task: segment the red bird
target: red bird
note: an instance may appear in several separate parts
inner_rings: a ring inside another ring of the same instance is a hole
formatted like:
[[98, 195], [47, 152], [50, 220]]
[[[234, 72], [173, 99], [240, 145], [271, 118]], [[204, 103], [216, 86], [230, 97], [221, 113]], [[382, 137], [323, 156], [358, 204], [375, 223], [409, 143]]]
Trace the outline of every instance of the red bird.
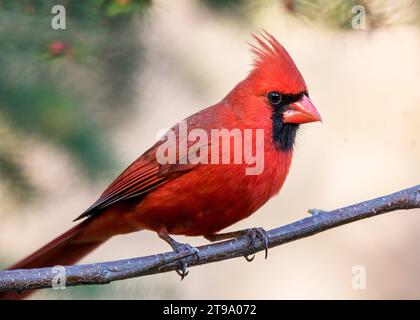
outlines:
[[[263, 160], [263, 168], [254, 174], [246, 174], [250, 162], [236, 160], [234, 149], [214, 148], [214, 139], [200, 144], [213, 152], [211, 156], [200, 155], [201, 163], [189, 161], [192, 152], [196, 154], [198, 148], [190, 148], [184, 156], [178, 150], [176, 163], [161, 163], [158, 158], [159, 149], [172, 138], [168, 134], [132, 163], [104, 192], [97, 201], [78, 218], [85, 220], [9, 269], [19, 269], [73, 264], [113, 236], [143, 230], [153, 230], [176, 251], [193, 250], [191, 246], [179, 243], [169, 235], [203, 236], [212, 241], [242, 234], [264, 237], [263, 229], [246, 230], [218, 235], [219, 231], [249, 216], [280, 191], [290, 167], [295, 136], [300, 124], [319, 121], [321, 117], [309, 98], [306, 84], [296, 66], [287, 52], [273, 36], [265, 32], [261, 37], [254, 36], [258, 45], [251, 48], [256, 57], [254, 67], [245, 80], [241, 81], [222, 101], [195, 114], [186, 119], [189, 133], [196, 129], [210, 137], [214, 129], [239, 130], [242, 145], [252, 144], [252, 155], [257, 155], [256, 161]], [[177, 144], [185, 142], [189, 148], [197, 141], [197, 137], [193, 140], [181, 138], [181, 123], [171, 128]], [[254, 133], [262, 129], [263, 139], [258, 140], [255, 134], [250, 136], [245, 133], [248, 128]], [[184, 276], [186, 269], [186, 263], [179, 265]], [[0, 297], [18, 297], [11, 294], [3, 293]], [[209, 161], [223, 159], [228, 161]]]

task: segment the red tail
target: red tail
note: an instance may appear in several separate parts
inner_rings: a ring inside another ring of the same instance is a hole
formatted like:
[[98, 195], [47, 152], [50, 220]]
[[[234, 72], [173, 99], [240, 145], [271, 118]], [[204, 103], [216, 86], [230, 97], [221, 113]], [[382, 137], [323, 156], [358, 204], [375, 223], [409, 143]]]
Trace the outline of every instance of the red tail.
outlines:
[[[90, 222], [89, 218], [50, 242], [26, 258], [14, 265], [8, 268], [8, 270], [17, 269], [22, 269], [46, 267], [58, 265], [69, 265], [73, 264], [88, 254], [108, 239], [84, 241], [85, 236], [83, 232], [87, 228], [85, 228]], [[26, 291], [20, 294], [19, 293], [7, 292], [0, 293], [0, 300], [5, 299], [22, 299], [30, 295], [33, 291]]]

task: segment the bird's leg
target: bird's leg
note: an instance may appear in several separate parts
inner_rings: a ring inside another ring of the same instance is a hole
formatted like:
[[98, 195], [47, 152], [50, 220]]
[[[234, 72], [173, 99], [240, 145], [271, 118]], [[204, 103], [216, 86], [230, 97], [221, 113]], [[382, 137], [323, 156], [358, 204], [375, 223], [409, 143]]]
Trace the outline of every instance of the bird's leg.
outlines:
[[[180, 253], [184, 252], [188, 252], [192, 253], [189, 255], [197, 255], [198, 259], [199, 258], [198, 253], [198, 249], [188, 244], [180, 243], [178, 242], [169, 235], [166, 230], [162, 230], [158, 232], [158, 236], [170, 245], [175, 252]], [[182, 281], [188, 274], [187, 264], [184, 257], [183, 259], [179, 260], [179, 267], [180, 268], [175, 271], [180, 275]]]
[[317, 216], [321, 214], [323, 214], [329, 212], [324, 210], [313, 208], [311, 209], [310, 210], [309, 208], [308, 213], [313, 216]]
[[[203, 237], [212, 242], [230, 239], [242, 236], [248, 236], [250, 240], [250, 246], [255, 247], [257, 239], [262, 240], [264, 244], [265, 254], [265, 260], [268, 256], [268, 241], [269, 241], [267, 233], [263, 228], [250, 228], [248, 229], [240, 230], [231, 232], [215, 234], [207, 235]], [[251, 256], [253, 257], [245, 256], [245, 258], [249, 263], [255, 258], [255, 254]]]

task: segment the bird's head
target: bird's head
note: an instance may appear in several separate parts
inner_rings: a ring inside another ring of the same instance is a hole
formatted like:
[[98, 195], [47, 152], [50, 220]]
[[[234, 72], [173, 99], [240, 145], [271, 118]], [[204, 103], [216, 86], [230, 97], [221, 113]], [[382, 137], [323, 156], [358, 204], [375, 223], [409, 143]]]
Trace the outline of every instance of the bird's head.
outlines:
[[297, 129], [300, 124], [321, 121], [321, 116], [313, 104], [309, 97], [306, 84], [301, 74], [292, 59], [282, 45], [271, 35], [265, 32], [260, 36], [253, 35], [258, 45], [251, 44], [251, 49], [255, 56], [254, 67], [248, 76], [238, 87], [233, 90], [233, 94], [238, 89], [241, 93], [241, 100], [247, 104], [247, 108], [252, 108], [256, 114], [266, 114], [268, 110], [271, 115], [273, 130], [273, 140], [278, 148], [284, 150], [292, 149], [294, 142]]

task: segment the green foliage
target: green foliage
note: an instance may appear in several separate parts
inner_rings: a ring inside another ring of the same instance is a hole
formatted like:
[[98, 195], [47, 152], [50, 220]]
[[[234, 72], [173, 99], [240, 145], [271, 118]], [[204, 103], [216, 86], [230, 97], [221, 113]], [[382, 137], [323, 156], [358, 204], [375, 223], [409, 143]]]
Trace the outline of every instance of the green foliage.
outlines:
[[352, 30], [352, 20], [358, 12], [355, 7], [359, 5], [365, 9], [366, 24], [367, 30], [374, 30], [380, 28], [396, 25], [420, 22], [420, 0], [403, 0], [397, 1], [375, 0], [266, 0], [262, 1], [242, 0], [233, 0], [229, 1], [219, 0], [202, 0], [203, 3], [217, 14], [222, 14], [237, 18], [243, 23], [248, 23], [260, 8], [278, 6], [284, 9], [287, 13], [300, 19], [308, 23], [314, 23], [326, 26], [327, 28], [339, 30]]
[[113, 16], [125, 13], [139, 12], [141, 13], [145, 11], [151, 3], [151, 1], [137, 1], [122, 0], [118, 1], [104, 1], [106, 10], [105, 11], [107, 15], [112, 16]]
[[[56, 1], [2, 0], [0, 5], [0, 115], [22, 137], [28, 136], [54, 145], [69, 153], [88, 177], [94, 177], [108, 171], [113, 165], [113, 156], [104, 139], [107, 129], [113, 122], [113, 114], [128, 106], [132, 81], [141, 53], [141, 48], [133, 36], [134, 30], [135, 18], [144, 15], [151, 1], [147, 0], [122, 0]], [[13, 193], [26, 194], [31, 187], [22, 170], [22, 165], [13, 144], [0, 144], [0, 174], [4, 181], [9, 181], [10, 188]], [[51, 7], [56, 4], [63, 4], [66, 9], [67, 30], [54, 30], [51, 26]], [[79, 78], [92, 85], [97, 91], [92, 95], [92, 88], [79, 85]], [[101, 108], [103, 118], [94, 117], [94, 108]]]
[[352, 10], [356, 6], [362, 6], [365, 10], [366, 24], [367, 30], [373, 30], [394, 25], [413, 23], [418, 23], [420, 16], [420, 2], [417, 0], [395, 1], [373, 0], [337, 0], [333, 1], [329, 0], [283, 0], [282, 3], [284, 9], [289, 13], [306, 21], [321, 24], [331, 28], [342, 30], [352, 30], [352, 20], [357, 12]]

